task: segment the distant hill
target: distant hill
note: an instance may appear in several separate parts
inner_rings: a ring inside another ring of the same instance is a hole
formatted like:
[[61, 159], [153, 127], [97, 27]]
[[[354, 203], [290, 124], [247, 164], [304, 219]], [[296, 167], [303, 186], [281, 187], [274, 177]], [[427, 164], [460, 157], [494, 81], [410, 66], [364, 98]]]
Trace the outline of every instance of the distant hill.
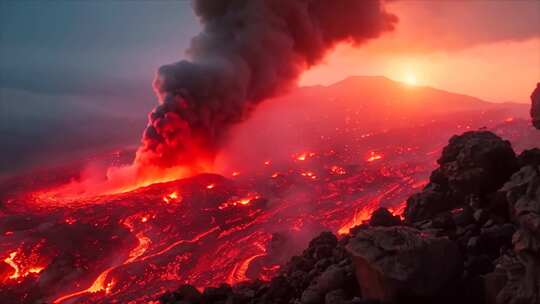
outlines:
[[[412, 86], [382, 77], [354, 76], [328, 86], [314, 86], [297, 88], [282, 96], [262, 103], [255, 111], [251, 117], [233, 130], [227, 145], [234, 148], [235, 153], [244, 155], [252, 150], [256, 153], [280, 149], [287, 151], [298, 150], [305, 146], [312, 146], [321, 140], [329, 144], [336, 140], [343, 144], [354, 141], [353, 137], [364, 136], [393, 129], [430, 128], [435, 124], [455, 127], [459, 130], [487, 127], [507, 122], [516, 118], [528, 118], [529, 105], [513, 103], [493, 103], [469, 96], [423, 86]], [[339, 134], [350, 137], [337, 139]]]
[[279, 98], [288, 103], [297, 103], [301, 101], [312, 103], [316, 100], [325, 101], [320, 104], [324, 107], [343, 107], [356, 111], [360, 110], [366, 114], [378, 115], [378, 119], [392, 119], [396, 120], [416, 118], [467, 111], [497, 110], [506, 111], [509, 116], [527, 117], [529, 105], [514, 103], [496, 103], [485, 101], [475, 97], [445, 91], [425, 86], [413, 86], [391, 80], [385, 77], [377, 76], [353, 76], [328, 86], [319, 86], [303, 87], [293, 91], [286, 96]]

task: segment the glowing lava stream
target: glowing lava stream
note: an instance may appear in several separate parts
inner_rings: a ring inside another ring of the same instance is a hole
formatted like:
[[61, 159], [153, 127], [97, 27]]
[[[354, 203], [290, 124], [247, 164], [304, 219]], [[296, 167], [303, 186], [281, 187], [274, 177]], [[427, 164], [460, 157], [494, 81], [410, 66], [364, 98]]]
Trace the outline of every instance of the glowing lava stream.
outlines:
[[10, 253], [9, 257], [5, 258], [3, 261], [14, 269], [14, 273], [7, 278], [12, 279], [16, 279], [27, 276], [29, 274], [33, 273], [37, 274], [41, 272], [44, 268], [45, 267], [32, 267], [25, 271], [22, 271], [24, 268], [21, 271], [21, 268], [14, 260], [18, 253], [19, 252], [15, 251]]
[[[106, 280], [109, 273], [116, 268], [134, 262], [145, 253], [152, 241], [142, 233], [137, 233], [136, 236], [139, 242], [138, 246], [132, 250], [130, 252], [127, 260], [120, 264], [109, 268], [102, 272], [89, 288], [63, 296], [53, 301], [53, 303], [60, 303], [69, 299], [75, 297], [88, 293], [95, 293], [103, 290], [107, 293], [109, 293], [112, 286], [112, 281], [106, 284]], [[219, 229], [219, 225], [209, 230], [196, 236], [190, 240], [182, 240], [175, 242], [159, 252], [141, 258], [140, 262], [162, 254], [168, 251], [178, 245], [184, 243], [193, 243], [198, 241], [202, 238]], [[125, 224], [131, 231], [131, 225], [127, 222]]]
[[246, 259], [241, 263], [237, 263], [232, 270], [227, 279], [227, 283], [232, 285], [232, 284], [249, 280], [246, 275], [249, 266], [253, 260], [259, 257], [261, 257], [266, 255], [266, 250], [263, 245], [257, 243], [256, 245], [260, 250], [261, 248], [262, 252], [258, 254], [252, 256]]
[[139, 257], [146, 251], [152, 241], [142, 233], [137, 233], [136, 236], [139, 242], [137, 246], [132, 250], [130, 252], [127, 259], [122, 263], [118, 265], [110, 267], [101, 273], [89, 288], [76, 292], [60, 297], [53, 301], [53, 303], [60, 303], [71, 298], [76, 297], [82, 295], [86, 293], [95, 293], [103, 290], [108, 294], [113, 284], [113, 280], [106, 284], [106, 280], [110, 272], [116, 268], [120, 266], [125, 265], [134, 261]]
[[15, 271], [9, 278], [11, 279], [15, 279], [19, 277], [20, 275], [20, 271], [18, 266], [14, 261], [14, 259], [17, 254], [17, 252], [12, 252], [9, 257], [4, 260], [4, 262], [12, 267]]

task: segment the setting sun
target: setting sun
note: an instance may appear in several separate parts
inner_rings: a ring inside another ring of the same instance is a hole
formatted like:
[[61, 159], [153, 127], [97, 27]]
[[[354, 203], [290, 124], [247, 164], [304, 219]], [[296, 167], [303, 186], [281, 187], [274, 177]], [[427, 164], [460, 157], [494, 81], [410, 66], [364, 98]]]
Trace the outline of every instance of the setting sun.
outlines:
[[412, 74], [407, 74], [405, 77], [404, 82], [409, 85], [414, 86], [418, 84], [417, 78], [416, 75]]

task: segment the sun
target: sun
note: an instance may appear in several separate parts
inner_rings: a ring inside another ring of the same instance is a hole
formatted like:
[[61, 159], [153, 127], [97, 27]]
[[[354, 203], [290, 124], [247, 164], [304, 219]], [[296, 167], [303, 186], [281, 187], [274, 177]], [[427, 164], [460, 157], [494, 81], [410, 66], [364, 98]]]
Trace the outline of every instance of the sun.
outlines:
[[409, 85], [414, 86], [415, 86], [419, 83], [418, 82], [416, 75], [412, 74], [413, 73], [408, 73], [405, 77], [404, 82]]

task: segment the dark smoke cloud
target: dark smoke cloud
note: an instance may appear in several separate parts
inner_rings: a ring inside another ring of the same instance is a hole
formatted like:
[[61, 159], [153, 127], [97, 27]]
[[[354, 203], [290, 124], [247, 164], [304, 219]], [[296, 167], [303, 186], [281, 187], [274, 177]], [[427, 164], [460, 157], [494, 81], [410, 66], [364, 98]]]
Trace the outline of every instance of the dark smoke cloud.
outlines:
[[531, 116], [533, 124], [537, 129], [540, 129], [540, 83], [538, 83], [536, 88], [533, 92], [531, 96], [531, 103], [532, 101], [531, 110]]
[[341, 41], [359, 44], [377, 37], [384, 32], [393, 30], [398, 19], [384, 10], [382, 1], [376, 0], [230, 0], [224, 1], [200, 0], [193, 3], [194, 10], [203, 26], [203, 31], [193, 39], [188, 52], [190, 60], [163, 66], [159, 69], [153, 85], [161, 103], [149, 114], [149, 125], [143, 135], [142, 145], [137, 154], [137, 163], [161, 167], [169, 167], [196, 161], [202, 157], [211, 159], [233, 125], [244, 120], [258, 103], [291, 87], [302, 71], [321, 61], [328, 50]]

